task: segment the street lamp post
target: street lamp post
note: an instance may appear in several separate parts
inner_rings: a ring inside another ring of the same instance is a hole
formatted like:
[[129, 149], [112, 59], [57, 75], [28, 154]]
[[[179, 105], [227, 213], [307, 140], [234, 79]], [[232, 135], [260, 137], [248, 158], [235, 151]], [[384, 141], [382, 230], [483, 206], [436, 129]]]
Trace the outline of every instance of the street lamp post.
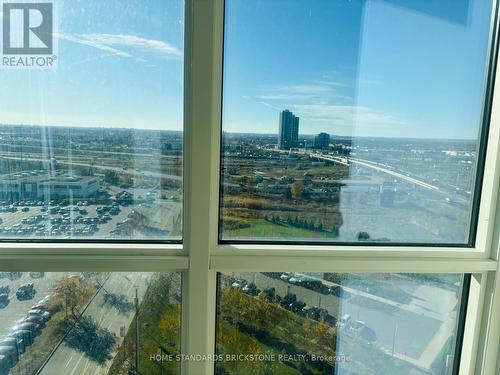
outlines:
[[392, 357], [394, 357], [395, 349], [395, 343], [398, 327], [398, 322], [396, 322], [396, 324], [393, 336], [392, 354]]
[[139, 313], [138, 294], [138, 288], [136, 287], [134, 302], [135, 302], [135, 306], [136, 314], [135, 313], [136, 321], [136, 336], [135, 355], [135, 364], [136, 374], [139, 375], [139, 316], [138, 311]]

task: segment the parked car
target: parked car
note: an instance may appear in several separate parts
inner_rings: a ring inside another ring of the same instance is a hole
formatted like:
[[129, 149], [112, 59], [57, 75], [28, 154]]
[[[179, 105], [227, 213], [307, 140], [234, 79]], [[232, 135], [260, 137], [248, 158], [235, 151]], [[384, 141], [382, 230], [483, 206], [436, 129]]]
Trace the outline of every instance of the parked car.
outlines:
[[10, 367], [14, 367], [18, 360], [18, 352], [16, 348], [11, 346], [0, 346], [0, 356], [3, 356], [7, 358], [9, 368]]
[[41, 317], [44, 321], [48, 321], [50, 319], [51, 315], [49, 312], [39, 309], [28, 310], [27, 316], [37, 316]]
[[293, 278], [293, 273], [291, 272], [286, 272], [282, 274], [281, 273], [280, 279], [284, 281], [289, 281], [292, 276]]
[[276, 296], [276, 291], [274, 287], [270, 287], [265, 289], [259, 294], [262, 295], [267, 302], [272, 302], [275, 300]]
[[297, 300], [296, 295], [292, 293], [289, 293], [284, 296], [285, 297], [280, 298], [280, 300], [279, 302], [281, 306], [285, 308], [289, 308], [290, 304], [295, 301]]
[[262, 274], [271, 278], [279, 279], [281, 275], [281, 273], [279, 272], [262, 272]]
[[246, 284], [246, 280], [242, 279], [239, 279], [237, 280], [231, 284], [231, 288], [236, 288], [240, 289], [244, 287]]
[[246, 294], [248, 294], [254, 296], [258, 295], [260, 293], [260, 289], [258, 289], [256, 285], [252, 282], [250, 283], [249, 283], [242, 288], [242, 291]]
[[31, 278], [36, 279], [42, 278], [46, 275], [45, 274], [44, 272], [30, 272], [29, 274]]
[[8, 375], [10, 369], [13, 365], [11, 362], [9, 357], [4, 355], [0, 355], [0, 374], [3, 375]]
[[0, 341], [0, 346], [8, 346], [15, 347], [17, 351], [18, 357], [25, 352], [26, 346], [23, 339], [21, 338], [9, 337], [7, 337]]
[[297, 300], [296, 300], [289, 305], [289, 310], [296, 313], [300, 312], [305, 306], [306, 305], [303, 301]]
[[31, 305], [31, 310], [37, 310], [35, 309], [41, 310], [48, 311], [49, 309], [48, 303], [46, 302], [39, 301], [39, 302], [32, 306]]
[[9, 337], [13, 337], [17, 339], [22, 339], [24, 343], [25, 347], [30, 346], [33, 342], [33, 333], [29, 330], [25, 330], [21, 329], [19, 330], [15, 330], [8, 334]]
[[299, 276], [292, 276], [287, 280], [289, 283], [298, 285], [302, 283], [304, 281], [303, 277]]
[[26, 317], [22, 319], [17, 322], [18, 324], [23, 323], [33, 323], [40, 326], [40, 328], [44, 328], [45, 326], [45, 321], [42, 317], [33, 315], [29, 315], [31, 316], [26, 316]]
[[31, 332], [32, 336], [36, 336], [40, 331], [41, 327], [38, 324], [30, 322], [26, 322], [22, 323], [19, 323], [14, 326], [12, 330], [13, 331], [23, 330], [27, 330]]
[[5, 293], [1, 294], [0, 295], [0, 308], [5, 308], [10, 302], [9, 295]]
[[345, 291], [343, 287], [334, 285], [329, 288], [329, 293], [343, 299], [348, 299], [352, 297], [351, 293]]
[[33, 283], [28, 283], [20, 286], [16, 293], [16, 296], [18, 300], [28, 300], [34, 298], [36, 291]]
[[340, 327], [349, 327], [352, 321], [352, 319], [350, 315], [348, 314], [344, 314], [337, 323], [337, 326]]
[[38, 302], [38, 304], [47, 304], [49, 302], [53, 295], [51, 294], [49, 294], [47, 295]]
[[8, 285], [0, 285], [0, 294], [9, 294], [10, 292], [10, 286]]
[[322, 280], [314, 279], [305, 279], [300, 285], [304, 287], [318, 292], [322, 294], [329, 294], [329, 288], [320, 281]]

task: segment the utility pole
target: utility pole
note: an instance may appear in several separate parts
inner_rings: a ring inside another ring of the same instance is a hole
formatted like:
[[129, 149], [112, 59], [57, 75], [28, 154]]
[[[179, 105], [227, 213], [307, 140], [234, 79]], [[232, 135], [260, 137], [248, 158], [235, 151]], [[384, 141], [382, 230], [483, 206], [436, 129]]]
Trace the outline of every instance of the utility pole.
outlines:
[[136, 336], [135, 355], [135, 371], [136, 375], [140, 374], [139, 373], [139, 315], [138, 292], [138, 288], [136, 287], [134, 302], [135, 302], [135, 309], [136, 315], [135, 313], [136, 321]]
[[393, 337], [392, 352], [392, 357], [394, 357], [395, 351], [395, 342], [397, 334], [398, 328], [398, 322], [396, 322], [396, 325], [394, 331]]

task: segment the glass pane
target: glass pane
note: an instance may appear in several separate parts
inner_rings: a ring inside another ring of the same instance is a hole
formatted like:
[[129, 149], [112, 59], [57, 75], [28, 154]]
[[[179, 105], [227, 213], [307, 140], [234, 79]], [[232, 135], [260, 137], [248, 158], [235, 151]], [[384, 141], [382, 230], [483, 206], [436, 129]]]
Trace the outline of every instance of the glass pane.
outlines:
[[[28, 240], [48, 239], [77, 240], [181, 240], [183, 84], [184, 0], [141, 2], [128, 0], [84, 1], [65, 0], [54, 3], [51, 38], [58, 65], [42, 68], [19, 64], [0, 70], [0, 78], [3, 88], [0, 93], [0, 238]], [[3, 16], [14, 27], [17, 21], [15, 9], [8, 11], [4, 6]], [[10, 58], [21, 59], [17, 54]]]
[[463, 279], [463, 275], [417, 274], [363, 274], [265, 272], [221, 274], [219, 280], [217, 328], [217, 374], [295, 374], [378, 375], [383, 374], [414, 375], [450, 375], [453, 368]]
[[63, 375], [160, 374], [179, 374], [179, 362], [165, 360], [180, 353], [180, 341], [181, 273], [105, 273], [85, 272], [79, 273], [1, 272], [0, 279], [0, 373], [15, 375]]
[[492, 1], [472, 0], [415, 1], [408, 0], [311, 1], [288, 0], [226, 1], [225, 29], [220, 237], [221, 241], [288, 241], [362, 243], [418, 243], [469, 244], [475, 231], [473, 197], [482, 158], [479, 145], [492, 8]]

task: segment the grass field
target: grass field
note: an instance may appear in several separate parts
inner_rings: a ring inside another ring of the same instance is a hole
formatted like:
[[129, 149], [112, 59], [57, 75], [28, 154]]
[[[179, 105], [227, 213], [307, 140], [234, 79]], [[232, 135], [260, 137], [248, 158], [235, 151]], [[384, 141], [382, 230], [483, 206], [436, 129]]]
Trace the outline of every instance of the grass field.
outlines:
[[245, 240], [244, 239], [264, 238], [267, 240], [277, 239], [282, 240], [293, 238], [295, 240], [325, 240], [333, 240], [338, 236], [334, 233], [323, 231], [313, 231], [286, 225], [272, 223], [262, 219], [245, 218], [244, 221], [248, 222], [249, 227], [229, 230], [224, 230], [224, 238]]

